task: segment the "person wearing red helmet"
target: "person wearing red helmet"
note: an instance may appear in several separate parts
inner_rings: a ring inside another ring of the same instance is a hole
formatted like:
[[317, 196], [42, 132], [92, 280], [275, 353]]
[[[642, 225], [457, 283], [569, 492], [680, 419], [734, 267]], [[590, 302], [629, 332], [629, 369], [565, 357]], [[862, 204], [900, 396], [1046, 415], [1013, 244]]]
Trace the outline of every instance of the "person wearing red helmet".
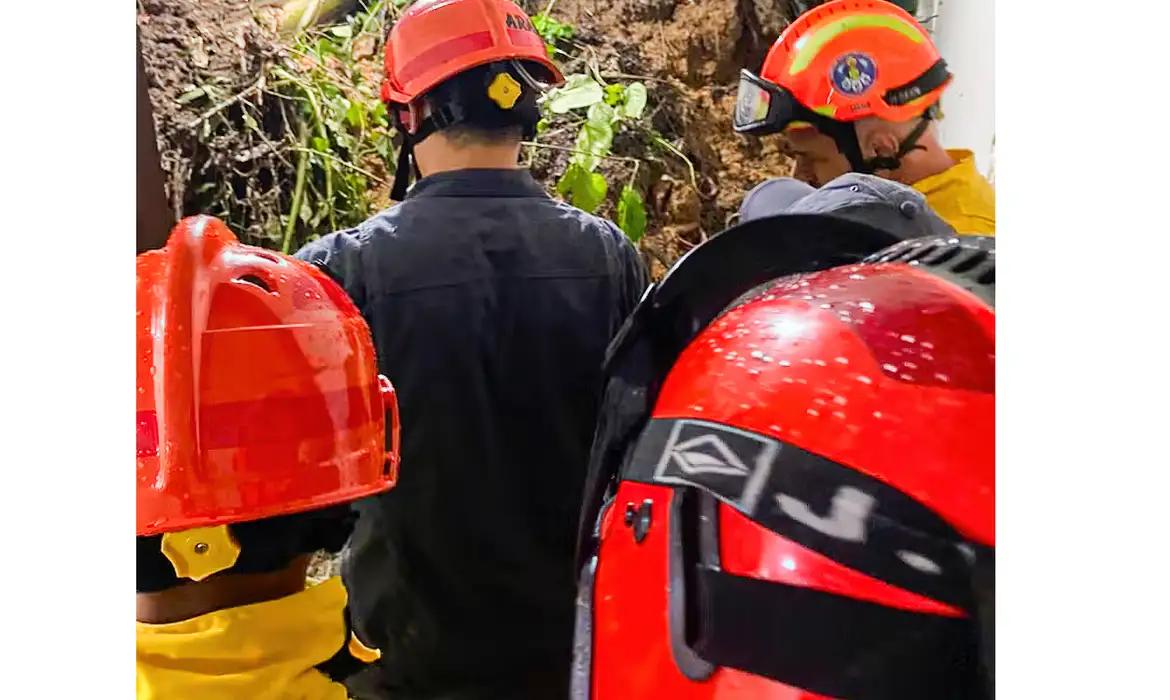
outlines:
[[784, 30], [769, 51], [759, 75], [743, 70], [734, 118], [736, 132], [760, 135], [784, 132], [797, 155], [798, 173], [820, 185], [846, 172], [875, 173], [911, 186], [925, 195], [930, 205], [960, 234], [995, 235], [995, 195], [990, 183], [976, 170], [973, 152], [944, 149], [939, 139], [936, 121], [940, 116], [940, 98], [953, 79], [932, 40], [909, 12], [886, 0], [830, 0], [803, 13]]
[[353, 632], [341, 578], [306, 587], [309, 556], [321, 550], [338, 553], [355, 525], [351, 501], [385, 492], [395, 484], [398, 471], [398, 416], [394, 388], [377, 370], [370, 332], [351, 300], [326, 274], [304, 262], [240, 243], [224, 224], [210, 217], [191, 217], [179, 223], [164, 248], [140, 254], [137, 261], [137, 696], [139, 700], [252, 700], [256, 698], [310, 698], [344, 700], [348, 694], [340, 681], [379, 656]]
[[[574, 592], [572, 519], [579, 505], [601, 385], [605, 347], [644, 291], [648, 276], [636, 248], [614, 224], [553, 199], [517, 162], [522, 139], [535, 130], [542, 87], [563, 81], [527, 15], [510, 0], [417, 0], [405, 9], [386, 40], [383, 96], [405, 139], [393, 199], [401, 201], [351, 230], [334, 233], [306, 245], [296, 257], [321, 264], [342, 284], [370, 323], [381, 367], [398, 389], [404, 417], [403, 460], [413, 466], [391, 493], [359, 504], [363, 517], [341, 564], [358, 631], [380, 648], [394, 651], [347, 684], [355, 698], [561, 698], [568, 687]], [[411, 174], [422, 176], [407, 193]]]
[[994, 237], [913, 237], [883, 248], [898, 236], [858, 221], [818, 214], [789, 213], [749, 221], [697, 247], [648, 292], [609, 352], [605, 406], [601, 414], [578, 536], [579, 596], [572, 699], [906, 700], [910, 698], [987, 699], [994, 697], [995, 405]]

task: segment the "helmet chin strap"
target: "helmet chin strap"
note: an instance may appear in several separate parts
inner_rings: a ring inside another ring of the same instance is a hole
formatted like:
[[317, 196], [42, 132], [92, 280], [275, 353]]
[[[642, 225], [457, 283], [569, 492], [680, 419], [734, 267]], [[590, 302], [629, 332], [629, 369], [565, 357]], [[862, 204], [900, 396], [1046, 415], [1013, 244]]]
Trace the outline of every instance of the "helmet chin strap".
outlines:
[[394, 121], [396, 127], [403, 137], [403, 141], [399, 151], [395, 175], [390, 194], [391, 201], [402, 202], [413, 179], [421, 180], [422, 176], [413, 153], [413, 147], [441, 129], [446, 128], [464, 119], [464, 111], [458, 103], [453, 102], [437, 107], [432, 106], [431, 114], [417, 122], [418, 126], [413, 133], [407, 128], [400, 113], [395, 113]]
[[869, 159], [864, 158], [862, 153], [854, 124], [836, 122], [829, 135], [833, 138], [841, 152], [848, 160], [853, 171], [863, 174], [872, 174], [877, 171], [894, 171], [901, 167], [903, 157], [915, 150], [926, 150], [918, 142], [929, 126], [934, 117], [934, 110], [928, 110], [922, 116], [913, 130], [900, 142], [897, 152], [891, 156], [879, 156]]

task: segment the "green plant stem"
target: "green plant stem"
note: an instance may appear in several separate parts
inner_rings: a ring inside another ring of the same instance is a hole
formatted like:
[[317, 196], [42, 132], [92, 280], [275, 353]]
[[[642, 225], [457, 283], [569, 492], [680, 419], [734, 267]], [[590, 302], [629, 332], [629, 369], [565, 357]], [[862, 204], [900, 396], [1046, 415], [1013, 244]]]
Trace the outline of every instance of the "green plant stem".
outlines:
[[[282, 248], [283, 254], [289, 254], [292, 238], [301, 209], [307, 176], [308, 164], [310, 155], [306, 152], [302, 152], [298, 161], [293, 195], [290, 207], [289, 218], [286, 224]], [[308, 136], [303, 126], [300, 135], [300, 143], [305, 146]]]
[[[315, 128], [318, 136], [328, 141], [329, 137], [320, 106], [312, 87], [294, 75], [284, 70], [279, 70], [280, 75], [296, 84], [301, 88], [309, 102], [314, 116]], [[331, 168], [323, 167], [330, 225], [333, 230], [337, 229], [334, 210], [334, 192]]]
[[389, 184], [386, 180], [382, 179], [370, 172], [332, 154], [315, 149], [304, 147], [290, 147], [289, 150], [300, 153], [306, 153], [320, 156], [331, 160], [336, 163], [352, 170], [374, 181], [379, 184]]
[[672, 144], [660, 135], [653, 135], [654, 142], [667, 149], [685, 162], [689, 171], [692, 186], [698, 191], [697, 178], [693, 164], [688, 157]]
[[[385, 0], [378, 0], [367, 8], [365, 17], [363, 20], [359, 35], [366, 33], [369, 28], [371, 22], [377, 19], [385, 4]], [[349, 40], [352, 41], [354, 37]]]

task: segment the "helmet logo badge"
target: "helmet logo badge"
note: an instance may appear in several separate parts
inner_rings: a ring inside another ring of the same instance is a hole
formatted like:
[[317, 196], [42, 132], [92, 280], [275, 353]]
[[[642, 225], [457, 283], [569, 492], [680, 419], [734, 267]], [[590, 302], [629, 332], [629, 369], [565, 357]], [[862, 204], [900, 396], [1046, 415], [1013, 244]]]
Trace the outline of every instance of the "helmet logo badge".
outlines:
[[875, 62], [867, 55], [857, 52], [851, 52], [841, 56], [834, 62], [830, 71], [831, 80], [835, 88], [844, 95], [855, 97], [865, 94], [875, 83], [877, 70]]
[[670, 458], [683, 474], [691, 475], [706, 474], [747, 477], [751, 471], [726, 444], [713, 434], [706, 434], [675, 444], [670, 452]]

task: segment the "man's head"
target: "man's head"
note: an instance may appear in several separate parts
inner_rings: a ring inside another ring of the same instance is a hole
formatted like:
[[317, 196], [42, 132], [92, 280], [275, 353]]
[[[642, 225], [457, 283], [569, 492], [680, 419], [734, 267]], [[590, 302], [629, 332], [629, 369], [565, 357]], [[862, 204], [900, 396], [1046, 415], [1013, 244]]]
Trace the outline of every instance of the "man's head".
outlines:
[[[867, 161], [879, 163], [893, 161], [898, 165], [893, 169], [874, 168], [874, 172], [889, 179], [909, 185], [925, 177], [942, 171], [953, 165], [953, 159], [948, 155], [939, 138], [937, 123], [928, 119], [920, 134], [915, 134], [923, 118], [920, 114], [909, 121], [893, 122], [873, 117], [864, 118], [853, 123], [862, 157]], [[843, 155], [834, 139], [809, 126], [789, 129], [785, 133], [797, 162], [795, 177], [815, 185], [820, 185], [852, 170], [849, 160]], [[909, 150], [899, 155], [908, 139], [914, 141]]]
[[[761, 135], [790, 130], [794, 148], [813, 166], [816, 181], [823, 182], [840, 173], [844, 160], [850, 171], [896, 173], [909, 155], [932, 150], [928, 133], [942, 93], [952, 78], [928, 34], [908, 12], [884, 0], [832, 0], [805, 13], [787, 27], [771, 48], [759, 76], [743, 70], [734, 119], [737, 132]], [[870, 149], [862, 148], [864, 122], [886, 125], [867, 132]], [[829, 142], [835, 145], [840, 157], [834, 157]], [[815, 127], [817, 135], [809, 135], [808, 127]], [[887, 141], [896, 134], [892, 149]]]
[[[540, 112], [537, 102], [540, 92], [535, 86], [524, 84], [529, 79], [524, 70], [508, 62], [495, 62], [476, 67], [450, 78], [429, 91], [418, 101], [423, 119], [456, 120], [413, 143], [419, 171], [424, 176], [448, 170], [471, 168], [516, 168], [522, 140], [534, 135]], [[520, 92], [513, 103], [511, 94], [501, 101], [496, 92], [516, 89]]]
[[164, 248], [137, 256], [137, 585], [140, 621], [167, 621], [288, 594], [303, 587], [305, 557], [319, 550], [339, 552], [355, 522], [348, 503], [390, 489], [397, 479], [398, 425], [396, 397], [387, 379], [379, 375], [370, 331], [352, 301], [324, 272], [304, 262], [241, 244], [221, 222], [210, 217], [193, 217], [180, 222]]
[[563, 75], [549, 59], [544, 41], [526, 14], [510, 0], [415, 0], [394, 25], [387, 40], [385, 52], [386, 76], [381, 94], [405, 138], [391, 199], [402, 200], [411, 176], [411, 153], [418, 149], [418, 170], [427, 174], [449, 169], [476, 167], [514, 167], [521, 137], [533, 134], [539, 115], [535, 100], [546, 86], [563, 83]]

